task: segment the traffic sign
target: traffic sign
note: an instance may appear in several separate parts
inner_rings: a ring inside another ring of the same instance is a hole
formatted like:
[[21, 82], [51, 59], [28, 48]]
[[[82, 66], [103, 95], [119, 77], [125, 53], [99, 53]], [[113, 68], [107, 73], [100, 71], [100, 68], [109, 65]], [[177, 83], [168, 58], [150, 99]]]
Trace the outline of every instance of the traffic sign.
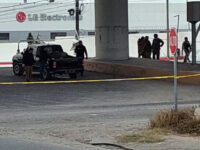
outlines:
[[170, 40], [169, 38], [170, 45], [171, 53], [174, 55], [176, 51], [178, 43], [178, 38], [176, 33], [176, 29], [174, 28], [173, 27], [170, 31]]
[[177, 80], [177, 57], [176, 52], [178, 45], [178, 37], [176, 31], [175, 27], [174, 29], [173, 27], [170, 31], [170, 36], [169, 41], [171, 52], [174, 56], [174, 92], [175, 108], [176, 112], [178, 108], [178, 102], [177, 87], [178, 89], [177, 83], [178, 85]]

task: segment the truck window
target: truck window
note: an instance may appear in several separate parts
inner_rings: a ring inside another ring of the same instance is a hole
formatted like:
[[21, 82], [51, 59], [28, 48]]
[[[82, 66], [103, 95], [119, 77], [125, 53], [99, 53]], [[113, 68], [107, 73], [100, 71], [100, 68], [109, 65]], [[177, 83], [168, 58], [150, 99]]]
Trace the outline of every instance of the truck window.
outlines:
[[39, 57], [40, 55], [40, 49], [42, 48], [38, 47], [36, 51], [36, 57]]
[[40, 55], [40, 51], [42, 50], [46, 51], [47, 55], [50, 57], [52, 57], [52, 55], [59, 54], [63, 53], [63, 50], [61, 46], [59, 45], [47, 45], [43, 46], [39, 46], [37, 49], [36, 56], [39, 57]]
[[53, 47], [53, 51], [54, 51], [62, 53], [63, 51], [62, 47], [59, 45], [53, 45], [52, 49]]

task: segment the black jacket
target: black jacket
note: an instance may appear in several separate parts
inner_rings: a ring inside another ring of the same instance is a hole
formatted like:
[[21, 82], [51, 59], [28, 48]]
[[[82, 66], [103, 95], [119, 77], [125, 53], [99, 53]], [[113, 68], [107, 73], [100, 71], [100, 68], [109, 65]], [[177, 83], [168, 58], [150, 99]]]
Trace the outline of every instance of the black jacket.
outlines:
[[33, 65], [35, 61], [34, 60], [33, 54], [29, 52], [28, 53], [28, 49], [23, 55], [23, 64], [25, 64], [25, 66], [32, 66]]
[[47, 52], [43, 49], [41, 49], [40, 52], [39, 58], [39, 62], [41, 62], [46, 63], [47, 61], [48, 55], [47, 57]]
[[162, 40], [158, 38], [154, 38], [152, 45], [152, 48], [153, 52], [159, 52], [160, 50], [160, 46], [161, 48], [164, 44], [163, 40]]
[[189, 42], [190, 41], [184, 41], [182, 45], [182, 49], [186, 52], [189, 52], [191, 50], [191, 46]]
[[77, 45], [75, 49], [76, 57], [82, 57], [80, 58], [84, 59], [84, 54], [85, 54], [87, 59], [88, 55], [87, 57], [87, 51], [85, 46], [83, 45], [78, 45], [78, 47]]

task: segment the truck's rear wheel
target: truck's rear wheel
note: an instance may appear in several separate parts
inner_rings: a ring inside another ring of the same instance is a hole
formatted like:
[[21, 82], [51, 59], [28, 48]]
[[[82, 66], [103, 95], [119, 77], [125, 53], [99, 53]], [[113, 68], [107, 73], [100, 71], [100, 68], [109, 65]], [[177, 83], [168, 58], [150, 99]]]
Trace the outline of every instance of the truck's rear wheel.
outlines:
[[24, 69], [21, 63], [20, 65], [18, 62], [14, 62], [13, 65], [13, 72], [14, 74], [19, 76], [23, 75], [24, 71]]
[[45, 67], [41, 75], [43, 80], [47, 80], [50, 79], [51, 76], [48, 70], [47, 71], [47, 67], [46, 69]]
[[77, 74], [75, 73], [70, 73], [69, 75], [71, 79], [76, 79], [77, 78]]

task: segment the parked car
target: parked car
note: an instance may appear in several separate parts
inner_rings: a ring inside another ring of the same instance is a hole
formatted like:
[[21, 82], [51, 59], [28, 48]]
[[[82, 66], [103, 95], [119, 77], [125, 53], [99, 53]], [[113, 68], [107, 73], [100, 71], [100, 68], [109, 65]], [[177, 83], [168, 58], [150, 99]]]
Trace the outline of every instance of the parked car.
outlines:
[[[44, 80], [50, 79], [53, 75], [57, 74], [61, 75], [64, 74], [68, 74], [70, 77], [71, 78], [75, 79], [76, 78], [78, 73], [81, 72], [83, 72], [83, 68], [82, 59], [71, 56], [64, 52], [61, 46], [61, 45], [52, 44], [38, 43], [36, 44], [32, 44], [28, 45], [28, 48], [32, 48], [33, 50], [33, 52], [35, 63], [33, 66], [33, 72], [39, 72], [40, 63], [39, 60], [40, 55], [40, 51], [43, 50], [47, 53], [47, 61], [43, 72], [42, 77]], [[23, 55], [26, 49], [25, 48], [24, 52], [20, 52], [19, 47], [20, 42], [19, 41], [18, 47], [17, 54], [13, 56], [12, 60], [13, 64], [13, 70], [14, 74], [19, 76], [23, 74], [24, 72], [24, 66], [22, 61], [23, 57]]]

